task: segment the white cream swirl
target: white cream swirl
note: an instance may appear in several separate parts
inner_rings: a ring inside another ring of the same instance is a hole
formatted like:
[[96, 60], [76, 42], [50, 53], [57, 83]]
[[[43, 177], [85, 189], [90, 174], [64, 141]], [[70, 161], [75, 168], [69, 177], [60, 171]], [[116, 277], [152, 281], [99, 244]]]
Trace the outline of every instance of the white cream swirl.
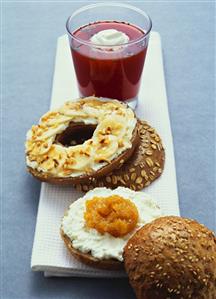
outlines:
[[95, 34], [91, 37], [90, 41], [94, 44], [102, 46], [116, 46], [127, 43], [129, 41], [129, 37], [123, 32], [119, 31], [115, 29], [107, 29], [105, 30], [99, 31], [99, 32]]

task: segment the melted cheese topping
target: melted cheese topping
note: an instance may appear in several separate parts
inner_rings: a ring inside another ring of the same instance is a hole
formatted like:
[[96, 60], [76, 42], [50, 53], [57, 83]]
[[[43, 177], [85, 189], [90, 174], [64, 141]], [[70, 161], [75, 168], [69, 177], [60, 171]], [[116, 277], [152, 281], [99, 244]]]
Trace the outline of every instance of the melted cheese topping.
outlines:
[[[28, 166], [39, 171], [51, 174], [57, 177], [73, 177], [91, 173], [100, 169], [109, 163], [127, 149], [132, 147], [131, 139], [137, 121], [132, 110], [124, 104], [116, 100], [104, 100], [93, 97], [81, 99], [74, 102], [70, 101], [66, 102], [63, 106], [56, 110], [50, 111], [41, 117], [39, 124], [34, 126], [27, 132], [26, 149], [26, 161]], [[56, 135], [60, 134], [68, 127], [71, 122], [75, 123], [82, 122], [87, 125], [90, 124], [98, 125], [94, 132], [92, 138], [79, 145], [66, 147], [61, 144], [55, 143]]]
[[[161, 210], [151, 198], [146, 194], [142, 192], [136, 192], [124, 187], [118, 187], [117, 189], [113, 190], [105, 188], [96, 188], [88, 192], [81, 198], [72, 203], [67, 213], [63, 218], [62, 223], [62, 228], [64, 232], [71, 240], [73, 247], [78, 250], [85, 253], [89, 253], [93, 256], [99, 259], [108, 259], [113, 258], [122, 261], [124, 256], [122, 256], [124, 247], [129, 239], [135, 232], [137, 230], [145, 224], [161, 216], [162, 216]], [[114, 195], [118, 195], [131, 201], [136, 207], [138, 211], [138, 221], [135, 228], [129, 233], [121, 237], [115, 237], [108, 233], [102, 234], [95, 229], [89, 228], [86, 224], [85, 217], [84, 217], [86, 210], [86, 201], [90, 200], [95, 197], [108, 197]]]

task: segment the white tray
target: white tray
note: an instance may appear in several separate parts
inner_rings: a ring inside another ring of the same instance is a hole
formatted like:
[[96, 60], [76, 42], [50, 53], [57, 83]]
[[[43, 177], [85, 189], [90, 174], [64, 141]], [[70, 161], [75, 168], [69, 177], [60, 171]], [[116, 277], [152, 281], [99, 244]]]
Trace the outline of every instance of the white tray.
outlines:
[[[170, 126], [165, 85], [161, 46], [160, 35], [153, 31], [151, 34], [144, 70], [139, 97], [139, 103], [137, 109], [137, 113], [140, 118], [146, 120], [154, 127], [155, 127], [162, 138], [166, 153], [165, 169], [161, 177], [144, 190], [151, 195], [158, 203], [166, 215], [179, 215], [179, 208], [177, 192], [175, 166], [172, 137]], [[98, 270], [88, 267], [74, 259], [67, 251], [60, 237], [59, 232], [60, 222], [64, 212], [71, 202], [78, 198], [82, 193], [76, 191], [70, 187], [53, 186], [45, 183], [42, 183], [34, 241], [32, 253], [31, 266], [32, 270], [37, 271], [45, 271], [45, 275], [66, 276], [101, 277], [122, 277], [126, 274], [122, 271], [110, 271]], [[51, 103], [51, 108], [60, 106], [64, 101], [78, 97], [78, 93], [74, 71], [67, 36], [63, 35], [58, 40]]]

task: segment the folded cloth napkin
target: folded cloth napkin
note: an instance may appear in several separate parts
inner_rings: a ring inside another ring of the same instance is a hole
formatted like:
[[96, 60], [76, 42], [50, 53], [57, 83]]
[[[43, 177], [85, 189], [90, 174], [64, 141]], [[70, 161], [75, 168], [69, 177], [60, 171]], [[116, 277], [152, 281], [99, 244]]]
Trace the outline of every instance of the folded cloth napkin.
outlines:
[[[146, 120], [154, 127], [155, 127], [162, 138], [166, 153], [165, 169], [161, 177], [151, 185], [145, 189], [145, 192], [151, 195], [157, 202], [165, 215], [179, 215], [179, 209], [176, 180], [175, 162], [174, 157], [172, 137], [170, 125], [165, 84], [162, 58], [161, 41], [158, 33], [152, 31], [143, 74], [138, 106], [136, 110], [137, 115], [142, 119]], [[60, 236], [59, 231], [61, 219], [65, 211], [71, 203], [83, 194], [70, 187], [55, 186], [44, 183], [42, 183], [33, 248], [32, 252], [31, 267], [33, 271], [44, 271], [46, 276], [62, 276], [97, 277], [125, 277], [125, 271], [109, 271], [99, 270], [86, 266], [75, 259], [68, 253]], [[78, 97], [76, 82], [67, 36], [63, 35], [58, 40], [51, 104], [51, 109], [60, 106], [64, 101]]]

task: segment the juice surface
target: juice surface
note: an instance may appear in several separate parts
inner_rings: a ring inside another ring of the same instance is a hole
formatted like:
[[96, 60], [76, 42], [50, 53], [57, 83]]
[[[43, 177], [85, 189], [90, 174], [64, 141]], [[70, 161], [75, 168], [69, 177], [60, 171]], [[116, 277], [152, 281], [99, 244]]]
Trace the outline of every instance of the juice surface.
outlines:
[[[70, 46], [80, 92], [84, 96], [88, 96], [92, 95], [123, 100], [131, 99], [137, 96], [138, 91], [147, 49], [147, 42], [142, 40], [131, 45], [121, 46], [117, 48], [108, 47], [106, 48], [92, 45], [92, 46], [84, 44], [74, 39], [72, 39]], [[129, 24], [112, 21], [104, 21], [87, 25], [80, 28], [73, 33], [74, 36], [85, 41], [90, 42], [91, 37], [98, 32], [107, 29], [115, 29], [128, 35], [130, 42], [138, 39], [144, 36], [145, 33], [139, 28]]]

